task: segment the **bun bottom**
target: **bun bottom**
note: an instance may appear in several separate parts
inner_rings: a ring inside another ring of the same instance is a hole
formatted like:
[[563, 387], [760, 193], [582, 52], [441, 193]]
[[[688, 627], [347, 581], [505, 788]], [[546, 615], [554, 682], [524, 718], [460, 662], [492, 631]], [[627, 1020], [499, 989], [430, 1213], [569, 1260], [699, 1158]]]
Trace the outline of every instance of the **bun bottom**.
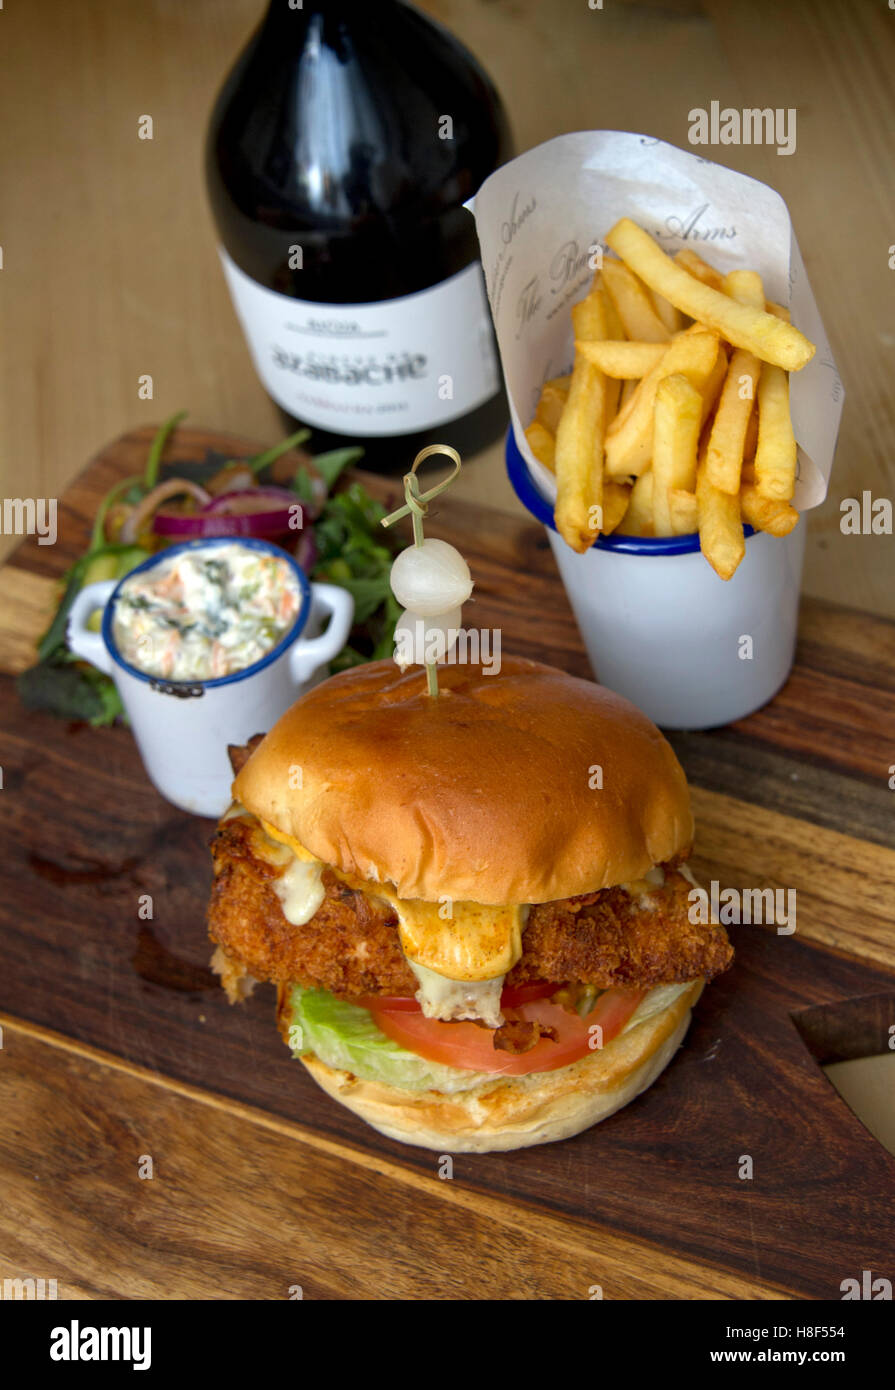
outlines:
[[689, 1026], [692, 1008], [702, 992], [704, 981], [698, 980], [665, 1009], [578, 1062], [552, 1071], [499, 1079], [466, 1092], [450, 1095], [434, 1091], [412, 1092], [381, 1083], [362, 1080], [348, 1072], [328, 1067], [312, 1054], [301, 1059], [321, 1088], [387, 1137], [417, 1146], [449, 1153], [503, 1151], [565, 1139], [582, 1132], [622, 1108], [652, 1084], [673, 1058]]

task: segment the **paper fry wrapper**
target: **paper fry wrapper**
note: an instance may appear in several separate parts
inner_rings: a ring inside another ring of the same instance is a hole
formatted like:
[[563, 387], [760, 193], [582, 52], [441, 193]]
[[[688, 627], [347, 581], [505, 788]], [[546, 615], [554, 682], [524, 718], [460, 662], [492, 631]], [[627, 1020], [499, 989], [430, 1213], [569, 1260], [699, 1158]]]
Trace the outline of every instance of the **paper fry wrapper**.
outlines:
[[571, 370], [574, 349], [570, 309], [590, 288], [596, 249], [615, 222], [626, 215], [654, 236], [668, 254], [691, 247], [724, 274], [733, 269], [754, 269], [762, 275], [766, 296], [790, 308], [793, 323], [817, 346], [810, 364], [790, 376], [791, 411], [798, 448], [798, 470], [794, 504], [801, 511], [817, 506], [826, 497], [844, 394], [784, 200], [767, 185], [654, 138], [629, 133], [598, 131], [562, 135], [529, 151], [495, 171], [466, 205], [474, 214], [517, 444], [544, 496], [555, 499], [555, 480], [530, 451], [524, 432], [533, 417], [543, 382]]

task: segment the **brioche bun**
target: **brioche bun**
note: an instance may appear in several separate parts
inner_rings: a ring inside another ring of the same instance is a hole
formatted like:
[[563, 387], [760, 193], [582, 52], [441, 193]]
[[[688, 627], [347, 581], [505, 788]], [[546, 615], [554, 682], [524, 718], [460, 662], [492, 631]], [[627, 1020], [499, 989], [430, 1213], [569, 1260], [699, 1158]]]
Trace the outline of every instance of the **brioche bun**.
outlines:
[[664, 1009], [576, 1063], [556, 1070], [494, 1080], [472, 1090], [449, 1095], [432, 1091], [414, 1092], [357, 1078], [348, 1072], [331, 1068], [311, 1054], [301, 1058], [313, 1078], [330, 1095], [388, 1138], [445, 1153], [503, 1151], [565, 1139], [584, 1131], [629, 1103], [654, 1082], [673, 1058], [689, 1026], [691, 1011], [705, 984], [699, 979]]
[[[504, 656], [499, 674], [490, 676], [478, 665], [440, 666], [438, 698], [428, 696], [424, 670], [415, 667], [402, 675], [390, 659], [361, 666], [329, 679], [302, 697], [264, 738], [234, 780], [233, 795], [246, 809], [301, 843], [314, 857], [359, 880], [392, 884], [402, 899], [471, 901], [491, 905], [547, 902], [595, 891], [640, 878], [649, 868], [688, 853], [694, 827], [685, 777], [671, 747], [649, 719], [626, 700], [604, 688], [534, 661]], [[528, 1103], [525, 1113], [569, 1116], [575, 1133], [580, 1098], [546, 1100], [553, 1083], [544, 1079], [545, 1097]], [[391, 1114], [386, 1099], [368, 1102]]]

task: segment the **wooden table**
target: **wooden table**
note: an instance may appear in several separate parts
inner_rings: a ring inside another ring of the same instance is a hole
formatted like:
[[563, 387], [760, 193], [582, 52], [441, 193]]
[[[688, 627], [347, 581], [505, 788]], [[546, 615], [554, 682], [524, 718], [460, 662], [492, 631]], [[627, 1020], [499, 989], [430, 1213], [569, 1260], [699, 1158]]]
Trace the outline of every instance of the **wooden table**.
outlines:
[[[207, 823], [167, 805], [149, 786], [128, 729], [93, 730], [25, 712], [2, 674], [3, 861], [0, 897], [0, 1277], [56, 1278], [60, 1297], [281, 1299], [299, 1284], [307, 1298], [589, 1298], [598, 1285], [606, 1298], [840, 1298], [839, 1283], [867, 1268], [892, 1277], [894, 1160], [868, 1133], [825, 1078], [820, 1063], [885, 1051], [895, 1019], [892, 909], [895, 869], [889, 766], [895, 759], [895, 626], [886, 620], [809, 599], [803, 605], [797, 666], [773, 703], [727, 729], [673, 739], [691, 782], [698, 827], [695, 870], [725, 886], [796, 888], [799, 928], [793, 937], [756, 927], [732, 928], [736, 966], [705, 991], [684, 1047], [654, 1087], [625, 1111], [569, 1142], [503, 1155], [457, 1156], [448, 1180], [437, 1155], [388, 1142], [324, 1096], [282, 1045], [273, 1024], [273, 990], [262, 986], [245, 1006], [230, 1008], [211, 972], [203, 916], [210, 878]], [[426, 528], [461, 545], [476, 580], [476, 623], [502, 628], [503, 646], [587, 675], [584, 654], [541, 527], [445, 497]], [[0, 579], [39, 591], [82, 549], [98, 498], [116, 478], [139, 471], [152, 431], [146, 428], [104, 451], [66, 495], [60, 545], [23, 544]], [[239, 443], [181, 431], [171, 457], [199, 457], [208, 443], [236, 451]], [[0, 671], [17, 667], [27, 612], [11, 645], [9, 622], [0, 633]], [[141, 921], [137, 900], [148, 892], [154, 918]], [[743, 1154], [753, 1159], [753, 1179], [739, 1177]], [[366, 480], [383, 497], [391, 485]]]
[[[200, 168], [205, 127], [216, 89], [262, 12], [266, 0], [80, 0], [7, 3], [0, 16], [4, 77], [0, 87], [0, 138], [7, 195], [2, 232], [0, 371], [0, 496], [20, 496], [27, 477], [34, 496], [58, 495], [100, 443], [136, 426], [189, 407], [193, 422], [273, 441], [282, 432], [277, 415], [255, 376], [221, 276]], [[890, 537], [840, 537], [839, 500], [866, 490], [889, 497], [895, 441], [895, 333], [889, 248], [895, 240], [895, 182], [890, 140], [895, 123], [895, 16], [884, 0], [608, 0], [599, 10], [577, 0], [420, 0], [480, 56], [504, 95], [520, 151], [565, 131], [604, 127], [650, 133], [687, 148], [688, 111], [710, 104], [797, 109], [798, 150], [786, 158], [763, 146], [721, 146], [702, 153], [775, 185], [789, 206], [847, 394], [830, 499], [810, 517], [805, 588], [808, 595], [895, 616]], [[464, 472], [459, 495], [520, 514], [495, 447]], [[153, 115], [154, 140], [137, 140], [138, 117]], [[138, 377], [153, 375], [153, 400], [138, 397]], [[0, 537], [0, 556], [14, 540]]]

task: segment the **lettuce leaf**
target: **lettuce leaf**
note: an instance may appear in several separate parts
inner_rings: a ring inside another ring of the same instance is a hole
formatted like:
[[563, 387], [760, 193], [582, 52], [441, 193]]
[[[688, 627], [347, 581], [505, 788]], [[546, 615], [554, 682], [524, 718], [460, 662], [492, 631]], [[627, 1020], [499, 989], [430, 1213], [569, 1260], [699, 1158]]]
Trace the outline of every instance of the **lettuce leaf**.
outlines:
[[656, 986], [648, 992], [621, 1032], [626, 1033], [660, 1012], [670, 1007], [680, 995], [691, 988], [693, 981]]
[[339, 999], [325, 991], [308, 989], [293, 984], [291, 992], [291, 1027], [298, 1030], [293, 1039], [293, 1057], [312, 1052], [328, 1066], [350, 1072], [361, 1079], [384, 1083], [411, 1091], [435, 1090], [447, 1093], [469, 1090], [484, 1083], [480, 1073], [453, 1068], [427, 1060], [403, 1048], [384, 1034], [377, 1026], [368, 1010]]
[[[328, 1066], [349, 1072], [362, 1079], [387, 1084], [411, 1091], [435, 1090], [444, 1093], [467, 1091], [497, 1078], [432, 1062], [400, 1046], [378, 1029], [368, 1009], [335, 998], [329, 992], [292, 985], [290, 1027], [296, 1030], [291, 1042], [293, 1057], [313, 1053]], [[671, 1004], [690, 984], [656, 986], [647, 994], [622, 1031], [626, 1033]]]

